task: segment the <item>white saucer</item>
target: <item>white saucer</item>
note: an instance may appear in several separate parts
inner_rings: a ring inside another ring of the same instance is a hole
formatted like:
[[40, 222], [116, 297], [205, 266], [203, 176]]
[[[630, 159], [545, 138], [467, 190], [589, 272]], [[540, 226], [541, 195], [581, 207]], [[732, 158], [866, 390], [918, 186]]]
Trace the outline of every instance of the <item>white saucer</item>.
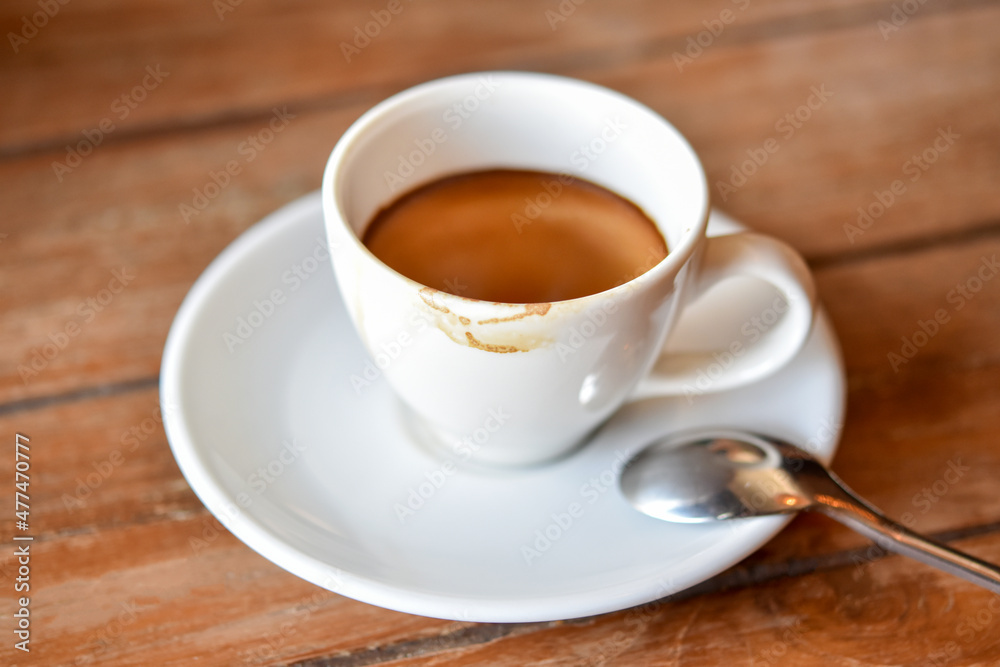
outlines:
[[[283, 207], [241, 236], [208, 267], [185, 299], [172, 326], [163, 357], [160, 392], [167, 435], [182, 472], [207, 508], [236, 536], [267, 559], [306, 580], [352, 598], [404, 612], [458, 620], [505, 622], [565, 619], [618, 610], [663, 597], [703, 581], [742, 559], [778, 532], [789, 519], [774, 517], [703, 526], [669, 524], [644, 516], [626, 504], [615, 480], [621, 460], [659, 435], [686, 428], [723, 425], [755, 429], [797, 442], [828, 462], [840, 437], [845, 385], [838, 345], [823, 312], [806, 347], [787, 368], [755, 386], [719, 394], [638, 401], [626, 406], [582, 449], [561, 461], [538, 468], [506, 472], [458, 471], [413, 444], [405, 432], [398, 405], [381, 376], [357, 390], [350, 376], [364, 377], [368, 359], [348, 320], [329, 265], [318, 192]], [[671, 344], [688, 347], [713, 346], [711, 330], [722, 343], [774, 297], [755, 283], [733, 281], [695, 305]], [[737, 225], [714, 213], [710, 229], [730, 231]]]

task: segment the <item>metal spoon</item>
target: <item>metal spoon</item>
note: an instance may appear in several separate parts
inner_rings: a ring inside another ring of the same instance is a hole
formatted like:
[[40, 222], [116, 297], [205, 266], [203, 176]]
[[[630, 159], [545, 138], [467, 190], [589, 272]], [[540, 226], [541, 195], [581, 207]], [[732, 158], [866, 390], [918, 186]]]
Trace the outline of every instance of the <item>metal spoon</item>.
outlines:
[[635, 508], [648, 515], [672, 522], [691, 523], [788, 513], [804, 510], [818, 511], [875, 540], [879, 546], [905, 555], [1000, 593], [1000, 568], [920, 535], [889, 519], [856, 495], [822, 464], [805, 451], [783, 441], [740, 431], [715, 430], [678, 434], [653, 442], [628, 462], [619, 481], [624, 495]]

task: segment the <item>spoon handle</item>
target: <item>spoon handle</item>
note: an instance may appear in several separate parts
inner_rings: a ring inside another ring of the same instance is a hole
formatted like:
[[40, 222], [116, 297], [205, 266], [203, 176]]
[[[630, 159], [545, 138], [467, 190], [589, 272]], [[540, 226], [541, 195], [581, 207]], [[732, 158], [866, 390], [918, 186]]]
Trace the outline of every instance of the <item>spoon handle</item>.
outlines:
[[968, 580], [996, 593], [1000, 593], [1000, 567], [984, 561], [923, 536], [887, 518], [878, 510], [856, 495], [831, 472], [831, 479], [835, 482], [837, 489], [831, 489], [832, 493], [818, 493], [814, 496], [817, 503], [812, 508], [825, 514], [875, 541], [878, 546], [891, 550]]

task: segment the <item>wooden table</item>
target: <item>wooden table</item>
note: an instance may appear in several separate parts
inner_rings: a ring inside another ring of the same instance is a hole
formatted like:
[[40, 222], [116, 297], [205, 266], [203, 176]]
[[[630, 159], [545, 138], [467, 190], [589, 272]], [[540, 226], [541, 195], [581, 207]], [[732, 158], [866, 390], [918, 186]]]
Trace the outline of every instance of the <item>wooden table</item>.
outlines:
[[[424, 80], [462, 71], [523, 68], [580, 77], [618, 89], [659, 111], [691, 139], [708, 172], [715, 205], [755, 228], [790, 242], [808, 259], [843, 347], [849, 378], [848, 414], [835, 468], [857, 491], [895, 517], [909, 513], [916, 528], [989, 560], [1000, 562], [1000, 167], [1000, 5], [985, 1], [767, 0], [464, 3], [456, 1], [327, 2], [19, 0], [3, 3], [0, 57], [0, 386], [3, 612], [0, 663], [24, 665], [138, 664], [457, 665], [987, 665], [1000, 663], [1000, 597], [879, 548], [823, 517], [803, 516], [749, 559], [694, 590], [641, 608], [571, 621], [507, 625], [452, 622], [388, 611], [324, 591], [276, 567], [226, 532], [198, 500], [176, 466], [159, 420], [157, 379], [165, 337], [177, 307], [197, 276], [224, 247], [268, 212], [318, 187], [326, 157], [340, 134], [364, 110], [392, 93]], [[18, 433], [30, 437], [30, 529], [18, 531], [13, 516]], [[15, 649], [15, 597], [30, 596], [30, 654]], [[17, 592], [19, 536], [30, 535], [29, 592]], [[246, 148], [277, 112], [291, 119], [268, 143]], [[736, 172], [771, 138], [779, 149], [749, 175]], [[223, 188], [205, 188], [232, 159], [241, 169]]]

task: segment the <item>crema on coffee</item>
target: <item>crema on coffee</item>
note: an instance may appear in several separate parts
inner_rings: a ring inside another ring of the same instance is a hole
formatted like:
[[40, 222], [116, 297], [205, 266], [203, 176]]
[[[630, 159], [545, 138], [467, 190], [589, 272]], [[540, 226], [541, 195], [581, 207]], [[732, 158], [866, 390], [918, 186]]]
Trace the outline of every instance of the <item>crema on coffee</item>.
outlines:
[[366, 229], [361, 240], [377, 258], [399, 273], [429, 287], [468, 298], [509, 303], [538, 303], [567, 300], [601, 292], [627, 282], [662, 260], [669, 250], [655, 223], [634, 203], [596, 184], [575, 177], [532, 171], [498, 169], [457, 174], [433, 181], [407, 193], [378, 212]]

